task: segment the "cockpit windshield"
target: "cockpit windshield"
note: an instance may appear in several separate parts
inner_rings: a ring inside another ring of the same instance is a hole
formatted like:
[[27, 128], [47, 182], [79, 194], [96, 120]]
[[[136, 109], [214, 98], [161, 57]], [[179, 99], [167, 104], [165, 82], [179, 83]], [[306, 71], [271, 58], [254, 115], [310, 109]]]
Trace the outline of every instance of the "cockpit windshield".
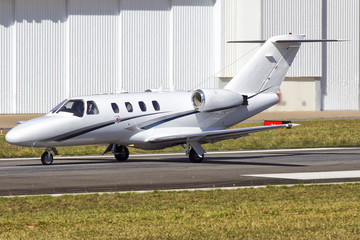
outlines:
[[68, 100], [66, 99], [64, 100], [57, 105], [49, 112], [54, 113]]
[[75, 100], [70, 100], [63, 105], [56, 113], [63, 112], [73, 113], [74, 116], [81, 117], [84, 115], [84, 102], [81, 100], [77, 100], [73, 99]]

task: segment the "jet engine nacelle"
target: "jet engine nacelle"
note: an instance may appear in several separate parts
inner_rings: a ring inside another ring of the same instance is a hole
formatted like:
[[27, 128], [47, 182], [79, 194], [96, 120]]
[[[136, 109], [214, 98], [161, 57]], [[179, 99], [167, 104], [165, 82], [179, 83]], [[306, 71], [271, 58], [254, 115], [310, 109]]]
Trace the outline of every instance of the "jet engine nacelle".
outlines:
[[196, 111], [207, 112], [219, 110], [226, 109], [239, 106], [244, 105], [244, 96], [238, 93], [234, 92], [230, 90], [222, 89], [197, 89], [192, 95], [191, 99]]

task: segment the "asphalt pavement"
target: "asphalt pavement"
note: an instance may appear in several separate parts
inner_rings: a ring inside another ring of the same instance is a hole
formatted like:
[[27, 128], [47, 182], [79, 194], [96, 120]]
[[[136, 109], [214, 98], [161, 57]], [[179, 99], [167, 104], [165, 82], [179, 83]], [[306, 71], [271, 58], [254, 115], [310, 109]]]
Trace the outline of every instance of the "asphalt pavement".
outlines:
[[[131, 155], [127, 162], [117, 162], [112, 156], [72, 157], [55, 158], [53, 165], [47, 166], [42, 165], [39, 158], [23, 159], [0, 159], [0, 196], [19, 195], [104, 192], [177, 189], [223, 187], [254, 186], [273, 184], [290, 184], [352, 182], [360, 182], [360, 148], [339, 148], [337, 149], [315, 149], [248, 151], [213, 153], [207, 153], [205, 162], [197, 164], [189, 162], [185, 154], [159, 154]], [[312, 176], [304, 175], [307, 173]], [[289, 174], [285, 176], [280, 174]]]

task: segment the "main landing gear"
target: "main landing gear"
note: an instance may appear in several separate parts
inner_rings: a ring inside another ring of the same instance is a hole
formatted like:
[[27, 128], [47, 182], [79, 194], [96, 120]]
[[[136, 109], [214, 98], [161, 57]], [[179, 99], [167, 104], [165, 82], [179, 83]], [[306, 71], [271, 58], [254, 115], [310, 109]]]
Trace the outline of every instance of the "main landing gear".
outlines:
[[119, 161], [127, 161], [129, 156], [129, 151], [127, 147], [122, 145], [112, 144], [110, 144], [107, 148], [102, 155], [106, 154], [106, 153], [111, 151], [114, 155], [115, 159]]
[[129, 156], [129, 151], [127, 147], [122, 145], [116, 145], [114, 150], [113, 153], [116, 160], [121, 161], [127, 161]]
[[202, 155], [200, 157], [192, 147], [189, 153], [189, 160], [193, 163], [201, 163], [204, 159], [204, 154], [200, 154]]
[[185, 149], [186, 153], [189, 157], [190, 162], [195, 163], [201, 163], [204, 159], [204, 155], [205, 151], [202, 147], [198, 142], [190, 142], [188, 139], [186, 146], [184, 144], [180, 145]]
[[180, 145], [185, 149], [185, 151], [187, 156], [188, 154], [190, 162], [195, 163], [202, 163], [200, 162], [204, 161], [204, 155], [205, 151], [199, 142], [192, 141], [189, 139], [187, 139], [186, 143], [186, 147], [185, 144]]
[[57, 152], [56, 148], [46, 148], [45, 152], [41, 155], [41, 161], [43, 165], [51, 165], [53, 162], [53, 156], [50, 150], [52, 150], [56, 156], [57, 154], [58, 156], [58, 152]]

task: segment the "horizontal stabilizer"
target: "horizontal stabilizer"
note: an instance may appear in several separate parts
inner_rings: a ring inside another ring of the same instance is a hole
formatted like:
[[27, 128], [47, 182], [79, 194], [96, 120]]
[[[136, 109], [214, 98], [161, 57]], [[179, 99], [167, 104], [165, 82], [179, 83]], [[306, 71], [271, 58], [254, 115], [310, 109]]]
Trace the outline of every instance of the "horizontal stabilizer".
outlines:
[[245, 40], [241, 41], [229, 41], [226, 43], [264, 43], [267, 41], [265, 40]]
[[[350, 40], [338, 39], [293, 39], [289, 40], [277, 40], [274, 42], [281, 43], [289, 43], [293, 42], [304, 43], [325, 42], [339, 42], [348, 41]], [[243, 40], [239, 41], [229, 41], [226, 43], [264, 43], [267, 41], [265, 40]]]
[[282, 43], [288, 43], [295, 42], [304, 43], [321, 42], [339, 42], [348, 41], [350, 40], [338, 39], [307, 39], [297, 40], [291, 39], [293, 40], [278, 40], [275, 42]]

